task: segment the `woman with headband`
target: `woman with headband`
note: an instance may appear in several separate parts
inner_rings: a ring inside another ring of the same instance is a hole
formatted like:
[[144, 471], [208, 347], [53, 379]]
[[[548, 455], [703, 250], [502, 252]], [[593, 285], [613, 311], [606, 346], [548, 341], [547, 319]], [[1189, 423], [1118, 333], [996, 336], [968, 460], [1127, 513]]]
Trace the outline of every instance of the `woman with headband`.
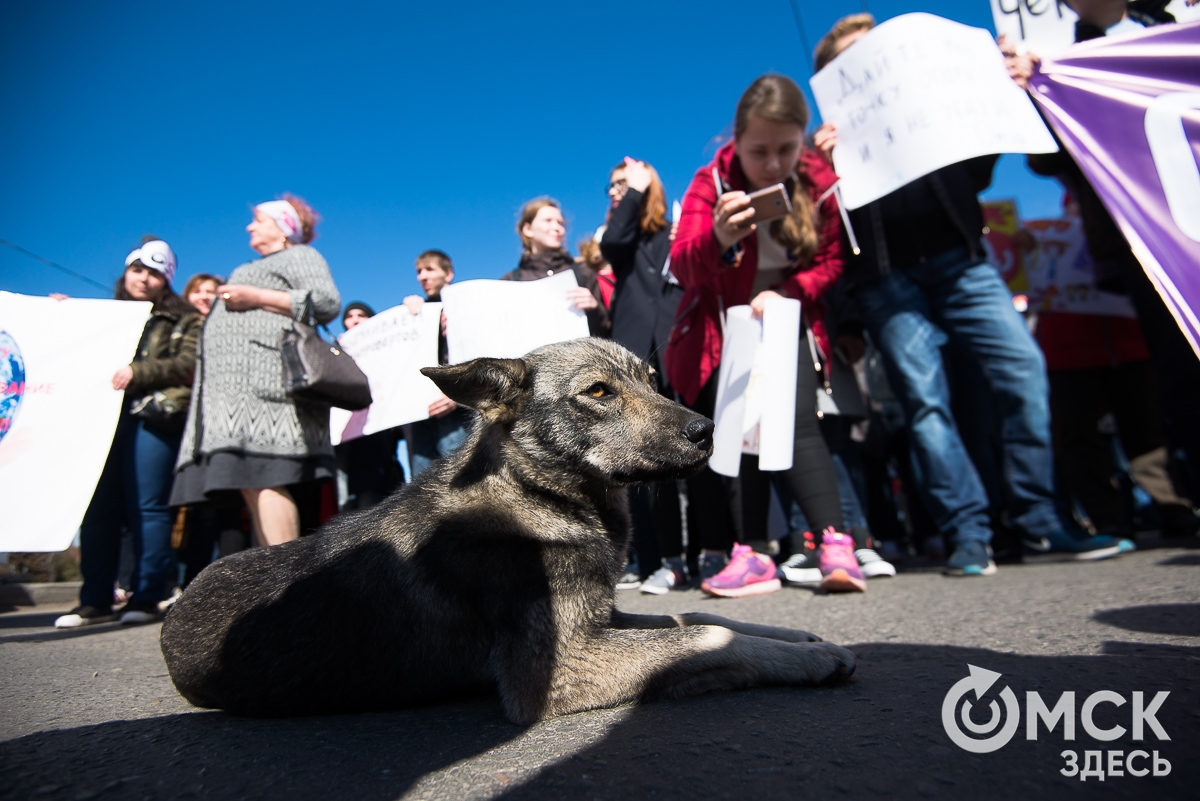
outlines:
[[318, 323], [328, 323], [340, 312], [340, 297], [324, 258], [311, 245], [318, 216], [301, 198], [285, 194], [282, 199], [259, 204], [248, 227], [249, 245], [262, 257], [237, 267], [218, 291], [205, 325], [196, 371], [195, 398], [180, 453], [172, 504], [183, 505], [217, 498], [228, 491], [239, 491], [249, 509], [256, 537], [260, 545], [273, 545], [296, 539], [300, 531], [299, 512], [290, 487], [337, 475], [329, 433], [329, 407], [291, 400], [284, 389], [279, 342], [281, 333], [295, 321], [314, 317]]
[[[80, 529], [82, 581], [79, 606], [55, 621], [56, 628], [72, 628], [119, 618], [122, 623], [146, 623], [158, 619], [158, 604], [166, 598], [174, 583], [177, 562], [170, 541], [174, 517], [168, 504], [181, 434], [191, 395], [197, 340], [202, 323], [199, 314], [173, 291], [170, 285], [176, 269], [176, 257], [167, 243], [154, 237], [145, 237], [141, 246], [126, 256], [124, 271], [115, 288], [115, 299], [152, 302], [151, 314], [132, 362], [118, 370], [111, 379], [114, 390], [124, 391], [124, 401], [110, 452]], [[119, 563], [123, 527], [130, 531], [133, 547], [132, 597], [114, 617], [112, 608]]]

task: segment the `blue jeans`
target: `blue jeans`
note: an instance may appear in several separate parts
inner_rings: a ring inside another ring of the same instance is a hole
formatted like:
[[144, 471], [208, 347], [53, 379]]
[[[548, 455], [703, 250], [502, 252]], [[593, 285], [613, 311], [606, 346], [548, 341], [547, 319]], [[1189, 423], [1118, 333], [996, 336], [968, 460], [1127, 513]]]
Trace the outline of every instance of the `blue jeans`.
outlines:
[[409, 455], [413, 479], [440, 458], [444, 458], [459, 447], [465, 440], [468, 426], [473, 421], [475, 412], [462, 406], [442, 417], [425, 419], [412, 424], [410, 431]]
[[959, 347], [979, 363], [993, 399], [999, 423], [1006, 511], [1010, 524], [1036, 538], [1063, 528], [1055, 512], [1047, 382], [1044, 359], [1021, 318], [1013, 308], [1010, 293], [992, 264], [970, 258], [965, 248], [892, 271], [878, 282], [858, 289], [857, 297], [866, 327], [881, 354], [890, 386], [904, 410], [928, 508], [943, 535], [956, 541], [991, 541], [987, 497], [979, 476], [968, 455], [951, 414], [948, 384], [940, 350], [951, 335]]
[[119, 565], [122, 526], [127, 527], [132, 536], [134, 564], [131, 585], [134, 591], [130, 602], [156, 603], [166, 598], [177, 575], [176, 558], [170, 542], [174, 518], [168, 503], [174, 477], [174, 466], [182, 434], [166, 434], [146, 426], [142, 420], [123, 413], [101, 476], [81, 526], [81, 568], [83, 576], [80, 604], [110, 608]]

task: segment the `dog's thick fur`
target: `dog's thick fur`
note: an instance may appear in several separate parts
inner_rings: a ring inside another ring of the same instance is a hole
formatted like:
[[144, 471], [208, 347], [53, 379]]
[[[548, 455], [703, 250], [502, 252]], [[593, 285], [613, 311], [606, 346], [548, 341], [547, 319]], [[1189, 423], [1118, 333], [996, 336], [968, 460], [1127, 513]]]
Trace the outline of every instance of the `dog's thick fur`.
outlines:
[[849, 676], [856, 665], [852, 653], [803, 632], [730, 621], [710, 615], [636, 616], [614, 610], [615, 583], [623, 565], [629, 525], [623, 484], [683, 476], [703, 466], [712, 450], [712, 422], [656, 394], [649, 368], [626, 350], [607, 341], [587, 339], [539, 348], [522, 359], [484, 359], [425, 371], [451, 399], [479, 410], [479, 420], [462, 448], [373, 509], [336, 518], [316, 535], [279, 546], [247, 550], [218, 561], [197, 576], [164, 620], [160, 642], [171, 677], [181, 694], [194, 704], [251, 716], [285, 716], [382, 710], [497, 690], [509, 717], [518, 723], [637, 701], [762, 685], [815, 685]]

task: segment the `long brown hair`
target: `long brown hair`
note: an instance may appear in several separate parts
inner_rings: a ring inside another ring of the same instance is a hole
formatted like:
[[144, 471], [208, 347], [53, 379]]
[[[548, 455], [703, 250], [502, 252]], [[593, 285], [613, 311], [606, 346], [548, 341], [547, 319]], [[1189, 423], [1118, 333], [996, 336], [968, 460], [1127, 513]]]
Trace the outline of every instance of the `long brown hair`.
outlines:
[[[665, 189], [657, 172], [650, 164], [644, 162], [651, 175], [651, 183], [642, 199], [639, 220], [639, 228], [643, 233], [650, 234], [662, 230], [668, 226], [666, 215], [667, 210]], [[626, 164], [622, 162], [614, 167], [610, 172], [610, 177], [619, 170], [625, 170]]]
[[[772, 122], [793, 123], [806, 131], [809, 120], [809, 112], [801, 90], [790, 78], [776, 74], [766, 74], [757, 79], [743, 94], [738, 103], [735, 118], [735, 140], [744, 133], [752, 115]], [[794, 173], [785, 180], [785, 186], [792, 200], [792, 213], [770, 225], [770, 235], [800, 258], [799, 262], [804, 265], [811, 260], [818, 248], [818, 236], [814, 209], [805, 180], [798, 180]]]

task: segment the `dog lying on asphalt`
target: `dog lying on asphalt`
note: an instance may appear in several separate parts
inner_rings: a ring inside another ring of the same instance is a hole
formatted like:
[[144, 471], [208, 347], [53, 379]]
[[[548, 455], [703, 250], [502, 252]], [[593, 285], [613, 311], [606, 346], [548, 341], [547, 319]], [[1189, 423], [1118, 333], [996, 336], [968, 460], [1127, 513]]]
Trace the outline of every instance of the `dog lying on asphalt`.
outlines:
[[621, 346], [593, 338], [541, 347], [521, 359], [487, 359], [423, 370], [449, 398], [480, 412], [465, 445], [376, 507], [331, 520], [318, 534], [279, 546], [250, 549], [219, 560], [203, 571], [185, 591], [162, 623], [161, 646], [171, 678], [182, 695], [197, 706], [262, 717], [366, 712], [418, 705], [496, 690], [509, 717], [519, 723], [626, 703], [767, 685], [816, 685], [849, 677], [856, 665], [852, 653], [804, 632], [732, 621], [706, 614], [647, 616], [622, 613], [614, 608], [615, 584], [623, 566], [630, 526], [624, 485], [676, 478], [699, 470], [711, 455], [713, 422], [657, 394], [649, 367]]

